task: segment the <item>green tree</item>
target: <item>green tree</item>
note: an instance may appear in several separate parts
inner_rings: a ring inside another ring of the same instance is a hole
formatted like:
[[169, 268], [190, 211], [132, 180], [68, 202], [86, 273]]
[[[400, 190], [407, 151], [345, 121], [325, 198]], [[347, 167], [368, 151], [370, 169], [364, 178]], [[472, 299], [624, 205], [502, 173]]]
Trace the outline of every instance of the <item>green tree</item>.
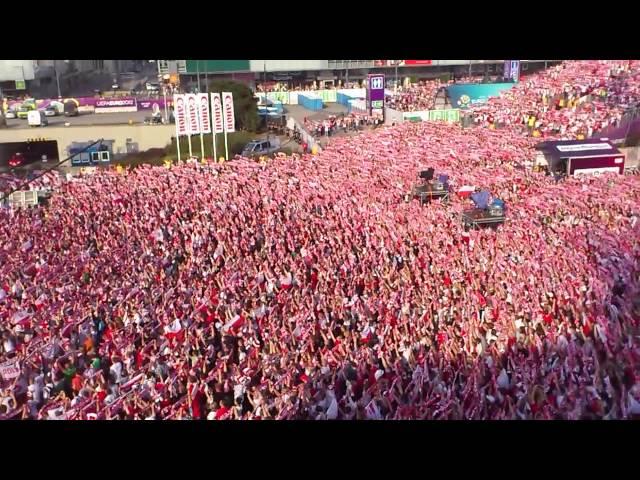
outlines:
[[258, 125], [258, 121], [257, 100], [248, 86], [243, 83], [231, 80], [213, 80], [209, 85], [209, 92], [215, 93], [230, 92], [233, 94], [233, 99], [236, 123], [236, 129], [255, 132]]

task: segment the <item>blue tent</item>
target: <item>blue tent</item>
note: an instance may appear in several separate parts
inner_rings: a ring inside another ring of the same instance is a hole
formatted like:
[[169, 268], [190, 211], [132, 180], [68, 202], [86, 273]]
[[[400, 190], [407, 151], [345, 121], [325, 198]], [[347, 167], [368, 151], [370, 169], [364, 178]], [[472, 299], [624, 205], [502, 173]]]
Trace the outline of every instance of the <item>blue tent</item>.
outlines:
[[471, 198], [474, 203], [476, 207], [483, 210], [487, 208], [489, 203], [489, 198], [490, 196], [488, 191], [482, 191], [471, 194]]

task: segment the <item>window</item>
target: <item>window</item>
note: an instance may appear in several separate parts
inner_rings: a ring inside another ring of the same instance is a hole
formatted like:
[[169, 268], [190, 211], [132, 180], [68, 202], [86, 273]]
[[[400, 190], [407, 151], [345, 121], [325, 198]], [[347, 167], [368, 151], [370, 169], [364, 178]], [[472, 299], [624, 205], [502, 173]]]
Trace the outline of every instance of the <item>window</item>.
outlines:
[[92, 163], [96, 163], [100, 161], [100, 152], [91, 152], [91, 161]]
[[101, 157], [101, 161], [104, 162], [109, 162], [110, 158], [110, 155], [108, 151], [102, 151], [101, 153], [100, 151]]

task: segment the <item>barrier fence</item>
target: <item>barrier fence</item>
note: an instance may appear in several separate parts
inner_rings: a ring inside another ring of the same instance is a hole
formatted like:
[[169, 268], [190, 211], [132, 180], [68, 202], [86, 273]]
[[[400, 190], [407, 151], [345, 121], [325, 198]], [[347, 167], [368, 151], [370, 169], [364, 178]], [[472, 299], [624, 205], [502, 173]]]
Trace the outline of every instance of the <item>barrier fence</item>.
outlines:
[[386, 108], [386, 117], [393, 122], [398, 123], [406, 121], [420, 122], [423, 121], [444, 121], [448, 123], [457, 123], [461, 121], [460, 109], [443, 109], [423, 111], [403, 112]]

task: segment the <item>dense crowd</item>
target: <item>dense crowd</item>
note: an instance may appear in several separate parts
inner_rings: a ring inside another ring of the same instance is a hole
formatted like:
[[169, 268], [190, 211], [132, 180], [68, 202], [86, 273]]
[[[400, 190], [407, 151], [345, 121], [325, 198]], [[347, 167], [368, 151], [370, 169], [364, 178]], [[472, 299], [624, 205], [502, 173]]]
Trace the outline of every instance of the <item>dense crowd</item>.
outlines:
[[297, 92], [306, 91], [314, 91], [326, 89], [329, 90], [340, 89], [363, 88], [365, 82], [361, 81], [351, 81], [349, 82], [340, 80], [335, 84], [324, 85], [314, 81], [310, 83], [271, 82], [263, 83], [258, 83], [256, 86], [256, 92], [284, 92], [293, 91]]
[[316, 120], [308, 118], [303, 119], [305, 127], [315, 138], [330, 137], [339, 134], [343, 134], [358, 131], [368, 127], [379, 126], [382, 122], [380, 118], [376, 116], [363, 115], [351, 113], [350, 114], [334, 115], [328, 117], [322, 120]]
[[492, 98], [485, 104], [474, 107], [476, 123], [494, 127], [518, 127], [536, 136], [544, 137], [555, 136], [566, 139], [585, 138], [589, 137], [595, 132], [619, 125], [626, 111], [637, 107], [640, 102], [640, 61], [604, 61], [592, 60], [584, 61], [566, 62], [528, 77], [509, 90], [502, 92], [499, 97]]
[[[120, 174], [108, 170], [63, 184], [45, 208], [0, 211], [0, 334], [2, 338], [0, 412], [6, 418], [191, 419], [621, 419], [640, 415], [639, 359], [640, 311], [639, 177], [627, 176], [555, 179], [527, 171], [522, 165], [534, 157], [534, 140], [515, 129], [467, 129], [443, 123], [403, 124], [336, 140], [319, 155], [279, 156], [263, 166], [239, 157], [227, 164], [140, 168]], [[453, 195], [449, 204], [405, 202], [403, 198], [427, 166], [449, 176], [453, 192], [464, 186], [480, 186], [507, 203], [507, 220], [499, 229], [467, 230], [459, 217], [470, 200]]]
[[397, 91], [392, 95], [387, 96], [385, 101], [386, 107], [403, 112], [432, 110], [435, 105], [436, 93], [448, 84], [437, 79], [433, 80], [426, 80], [414, 83], [407, 86], [399, 87]]

